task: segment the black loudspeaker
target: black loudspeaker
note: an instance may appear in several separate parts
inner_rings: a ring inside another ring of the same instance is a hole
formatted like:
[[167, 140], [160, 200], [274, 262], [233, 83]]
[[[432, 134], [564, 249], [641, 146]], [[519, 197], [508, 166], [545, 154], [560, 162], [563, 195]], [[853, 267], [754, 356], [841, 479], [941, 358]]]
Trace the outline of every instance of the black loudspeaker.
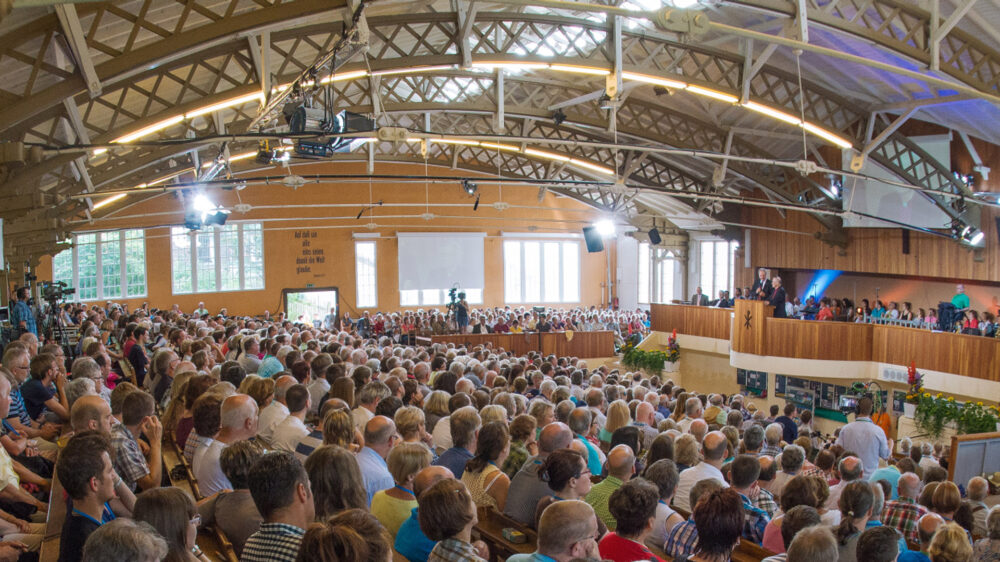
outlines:
[[652, 245], [658, 245], [661, 243], [662, 239], [657, 229], [655, 227], [648, 232], [649, 239]]
[[596, 228], [592, 226], [583, 227], [583, 232], [588, 252], [593, 253], [604, 251], [604, 244], [602, 239]]
[[906, 255], [910, 255], [910, 231], [907, 229], [902, 229], [902, 254]]

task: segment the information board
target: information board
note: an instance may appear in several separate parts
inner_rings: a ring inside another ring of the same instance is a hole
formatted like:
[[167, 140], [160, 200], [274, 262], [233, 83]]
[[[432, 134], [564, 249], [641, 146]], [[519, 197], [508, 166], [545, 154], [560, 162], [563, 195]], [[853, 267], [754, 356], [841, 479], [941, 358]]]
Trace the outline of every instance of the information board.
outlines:
[[814, 391], [796, 388], [789, 388], [786, 393], [786, 400], [796, 405], [796, 408], [812, 410], [815, 408], [816, 396]]
[[737, 383], [748, 392], [758, 396], [766, 396], [767, 386], [767, 378], [768, 374], [766, 372], [741, 369], [737, 369]]
[[786, 395], [786, 375], [776, 374], [775, 377], [775, 397], [782, 397]]

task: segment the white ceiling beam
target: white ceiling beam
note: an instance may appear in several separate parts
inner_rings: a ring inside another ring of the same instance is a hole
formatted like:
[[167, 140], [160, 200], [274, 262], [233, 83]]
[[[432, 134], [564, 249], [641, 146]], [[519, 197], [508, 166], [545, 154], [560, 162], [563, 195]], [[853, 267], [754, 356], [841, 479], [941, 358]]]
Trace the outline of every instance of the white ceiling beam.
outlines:
[[102, 84], [91, 58], [85, 36], [74, 5], [71, 3], [54, 5], [54, 7], [59, 21], [75, 59], [77, 68], [83, 77], [91, 98], [99, 96], [102, 91]]
[[959, 131], [958, 133], [969, 153], [974, 163], [974, 171], [980, 173], [982, 176], [984, 181], [987, 181], [991, 168], [983, 164], [983, 161], [967, 133]]
[[877, 147], [888, 138], [916, 113], [921, 109], [919, 108], [912, 108], [902, 115], [895, 119], [892, 123], [870, 142], [865, 146], [861, 153], [864, 157]]
[[472, 49], [470, 41], [471, 31], [477, 14], [478, 8], [475, 2], [469, 2], [467, 6], [464, 0], [454, 0], [454, 6], [456, 13], [459, 35], [458, 45], [462, 58], [462, 67], [467, 68], [471, 66], [472, 62]]
[[958, 4], [953, 12], [944, 22], [940, 22], [940, 9], [939, 0], [932, 0], [931, 36], [929, 40], [930, 54], [930, 69], [935, 71], [939, 70], [940, 58], [940, 42], [957, 24], [975, 4], [977, 0], [967, 0]]
[[503, 68], [497, 68], [495, 81], [496, 109], [493, 126], [494, 132], [500, 134], [504, 133], [505, 110], [504, 91], [504, 72]]
[[916, 108], [924, 108], [934, 106], [967, 101], [974, 99], [973, 97], [962, 94], [911, 100], [900, 102], [889, 103], [877, 106], [871, 110], [875, 112], [886, 112], [901, 111]]
[[270, 52], [270, 31], [263, 31], [260, 35], [258, 43], [258, 37], [252, 35], [247, 37], [249, 49], [254, 66], [256, 75], [261, 85], [262, 92], [266, 98], [270, 96], [271, 90], [271, 76], [269, 56]]
[[806, 43], [809, 43], [808, 20], [808, 13], [807, 0], [797, 0], [796, 20], [798, 28], [798, 35], [800, 40]]

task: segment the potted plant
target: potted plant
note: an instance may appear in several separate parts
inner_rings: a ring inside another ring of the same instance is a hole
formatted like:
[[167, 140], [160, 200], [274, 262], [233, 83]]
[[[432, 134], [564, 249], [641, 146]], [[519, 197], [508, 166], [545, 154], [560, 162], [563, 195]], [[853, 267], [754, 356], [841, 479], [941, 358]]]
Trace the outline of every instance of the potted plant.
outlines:
[[908, 369], [908, 383], [909, 387], [904, 404], [904, 415], [910, 418], [914, 418], [917, 405], [923, 392], [923, 378], [921, 374], [916, 371], [914, 362], [912, 362]]
[[929, 437], [935, 440], [939, 439], [943, 433], [946, 426], [949, 422], [957, 422], [959, 418], [960, 406], [953, 397], [944, 398], [940, 392], [933, 396], [929, 392], [924, 392], [920, 396], [915, 412], [914, 420], [916, 425]]
[[998, 429], [998, 419], [995, 406], [991, 407], [984, 406], [983, 402], [979, 401], [975, 402], [969, 401], [964, 404], [958, 412], [957, 417], [958, 432], [961, 434], [971, 434], [992, 432]]

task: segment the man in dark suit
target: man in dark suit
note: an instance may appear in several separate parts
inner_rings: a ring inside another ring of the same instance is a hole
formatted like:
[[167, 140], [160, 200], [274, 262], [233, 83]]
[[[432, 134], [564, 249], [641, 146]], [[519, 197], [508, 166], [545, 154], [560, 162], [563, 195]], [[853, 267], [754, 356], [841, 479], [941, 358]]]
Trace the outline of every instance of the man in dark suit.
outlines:
[[691, 301], [693, 305], [700, 306], [709, 306], [709, 301], [708, 296], [702, 293], [702, 289], [699, 285], [696, 290], [696, 293], [692, 297]]
[[767, 273], [763, 267], [758, 270], [758, 277], [751, 288], [750, 295], [747, 295], [747, 298], [757, 300], [770, 300], [773, 289], [772, 284], [767, 277]]
[[786, 293], [781, 283], [780, 277], [775, 277], [771, 282], [772, 291], [768, 302], [775, 307], [773, 318], [786, 318], [787, 316], [785, 304], [786, 304]]

